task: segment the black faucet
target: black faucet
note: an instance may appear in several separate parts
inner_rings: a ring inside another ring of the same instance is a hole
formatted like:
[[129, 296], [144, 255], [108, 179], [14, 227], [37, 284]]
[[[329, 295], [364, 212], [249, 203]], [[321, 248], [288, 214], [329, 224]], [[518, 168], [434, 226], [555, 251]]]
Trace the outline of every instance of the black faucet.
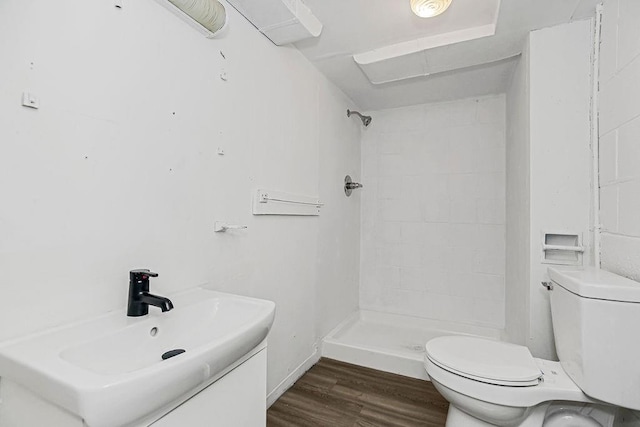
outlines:
[[157, 296], [149, 293], [149, 277], [158, 277], [158, 273], [154, 273], [147, 269], [139, 269], [130, 271], [130, 282], [128, 304], [127, 316], [136, 317], [147, 315], [149, 305], [153, 305], [159, 307], [164, 312], [173, 309], [173, 304], [168, 298]]

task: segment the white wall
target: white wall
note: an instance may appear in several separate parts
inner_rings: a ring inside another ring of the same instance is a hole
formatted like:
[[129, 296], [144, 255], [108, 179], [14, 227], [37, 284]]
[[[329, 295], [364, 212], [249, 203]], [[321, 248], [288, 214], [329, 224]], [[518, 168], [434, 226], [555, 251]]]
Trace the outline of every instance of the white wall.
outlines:
[[[321, 332], [357, 308], [358, 264], [358, 199], [346, 199], [341, 193], [343, 175], [359, 172], [359, 125], [344, 115], [351, 102], [314, 69], [295, 48], [274, 46], [229, 6], [230, 31], [221, 38], [209, 41], [152, 0], [125, 1], [123, 10], [114, 8], [112, 0], [86, 1], [7, 0], [0, 2], [0, 189], [0, 340], [126, 306], [129, 269], [147, 267], [161, 273], [152, 283], [152, 291], [162, 295], [205, 283], [216, 289], [274, 300], [277, 304], [276, 322], [270, 336], [268, 386], [270, 391], [313, 354]], [[326, 203], [321, 218], [252, 217], [251, 192], [259, 187], [320, 196]], [[212, 233], [215, 219], [250, 226], [246, 232]], [[30, 90], [41, 99], [39, 111], [20, 106], [22, 91]], [[340, 304], [329, 311], [325, 307], [339, 294]], [[227, 83], [218, 78], [222, 67], [228, 73]], [[336, 245], [351, 256], [336, 257]], [[218, 146], [225, 150], [224, 157], [217, 154]]]
[[524, 345], [528, 344], [529, 330], [529, 320], [530, 244], [530, 132], [529, 124], [530, 118], [529, 68], [530, 69], [528, 38], [516, 68], [506, 96], [507, 109], [506, 128], [507, 126], [506, 149], [506, 275], [505, 300], [505, 337], [507, 341]]
[[504, 327], [505, 211], [505, 99], [503, 95], [491, 97], [371, 112], [373, 124], [363, 132], [362, 145], [364, 189], [362, 193], [362, 252], [360, 298], [361, 308], [436, 319], [471, 323], [500, 329]]
[[600, 81], [600, 138], [601, 222], [603, 227], [601, 252], [603, 269], [640, 281], [640, 167], [640, 72], [640, 3], [636, 0], [606, 0], [604, 4], [602, 30]]
[[530, 86], [529, 90], [530, 102], [530, 232], [530, 335], [528, 345], [536, 357], [555, 358], [555, 352], [548, 294], [539, 282], [547, 280], [547, 264], [542, 264], [541, 235], [544, 231], [581, 233], [588, 249], [583, 264], [588, 265], [592, 262], [590, 258], [592, 237], [590, 230], [590, 221], [592, 162], [590, 146], [591, 56], [593, 48], [591, 21], [580, 21], [532, 32], [529, 37]]
[[[326, 204], [319, 219], [319, 243], [316, 294], [316, 315], [317, 337], [322, 338], [358, 308], [360, 260], [360, 192], [356, 191], [348, 199], [344, 192], [344, 177], [348, 174], [355, 178], [361, 176], [360, 147], [359, 140], [360, 136], [361, 122], [353, 118], [347, 118], [344, 99], [336, 93], [336, 89], [325, 83], [326, 89], [320, 92], [319, 121], [321, 125], [321, 134], [319, 139], [320, 187], [322, 202]], [[348, 121], [349, 126], [345, 129], [344, 119]]]

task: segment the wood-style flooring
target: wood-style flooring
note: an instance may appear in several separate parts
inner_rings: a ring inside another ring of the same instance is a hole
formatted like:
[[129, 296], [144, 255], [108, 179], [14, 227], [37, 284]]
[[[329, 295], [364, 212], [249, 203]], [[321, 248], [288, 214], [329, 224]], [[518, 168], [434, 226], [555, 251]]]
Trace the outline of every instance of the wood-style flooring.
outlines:
[[301, 378], [271, 406], [267, 413], [267, 427], [290, 427], [294, 426], [311, 427], [400, 427], [444, 427], [449, 403], [438, 393], [430, 382], [397, 375], [323, 358]]

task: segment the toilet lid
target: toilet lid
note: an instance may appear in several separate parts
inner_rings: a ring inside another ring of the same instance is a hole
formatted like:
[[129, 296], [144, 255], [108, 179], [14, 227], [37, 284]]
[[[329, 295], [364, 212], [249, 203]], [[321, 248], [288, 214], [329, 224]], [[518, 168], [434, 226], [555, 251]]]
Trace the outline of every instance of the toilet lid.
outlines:
[[542, 374], [531, 354], [526, 347], [509, 343], [489, 340], [480, 338], [460, 336], [446, 336], [430, 340], [426, 345], [426, 355], [434, 363], [444, 369], [459, 375], [476, 380], [493, 384], [512, 386], [534, 386], [538, 384]]

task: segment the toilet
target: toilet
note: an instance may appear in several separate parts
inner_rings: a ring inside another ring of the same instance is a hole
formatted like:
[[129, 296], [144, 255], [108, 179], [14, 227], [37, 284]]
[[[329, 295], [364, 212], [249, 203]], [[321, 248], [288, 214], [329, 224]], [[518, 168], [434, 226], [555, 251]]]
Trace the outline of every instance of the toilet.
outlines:
[[552, 317], [556, 346], [560, 362], [534, 358], [525, 346], [467, 336], [446, 336], [433, 339], [426, 344], [424, 366], [434, 386], [450, 403], [446, 427], [486, 427], [493, 426], [516, 427], [611, 427], [618, 407], [640, 410], [640, 317], [640, 284], [606, 271], [590, 268], [579, 270], [564, 270], [549, 268], [551, 284], [547, 284], [550, 294]]

